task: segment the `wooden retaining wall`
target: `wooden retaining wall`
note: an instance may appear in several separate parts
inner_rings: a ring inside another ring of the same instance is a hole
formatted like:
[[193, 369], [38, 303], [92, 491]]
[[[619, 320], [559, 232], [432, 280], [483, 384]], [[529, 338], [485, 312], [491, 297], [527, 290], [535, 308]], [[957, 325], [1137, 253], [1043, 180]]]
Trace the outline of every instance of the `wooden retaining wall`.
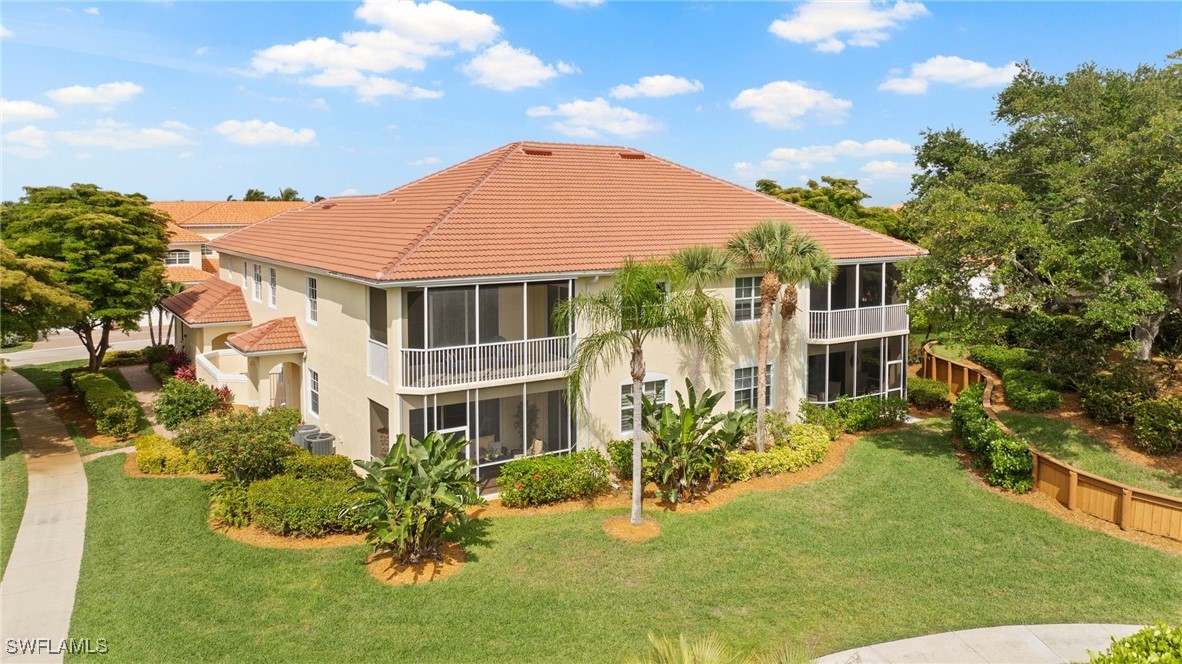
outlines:
[[[1054, 499], [1064, 506], [1116, 524], [1125, 530], [1135, 530], [1182, 541], [1182, 499], [1134, 488], [1076, 468], [1032, 448], [1034, 488]], [[1010, 436], [1021, 439], [999, 419], [992, 407], [992, 397], [996, 379], [990, 371], [972, 362], [942, 358], [932, 353], [928, 344], [925, 348], [920, 375], [946, 383], [954, 396], [970, 385], [982, 381], [986, 383], [983, 404], [988, 417]]]

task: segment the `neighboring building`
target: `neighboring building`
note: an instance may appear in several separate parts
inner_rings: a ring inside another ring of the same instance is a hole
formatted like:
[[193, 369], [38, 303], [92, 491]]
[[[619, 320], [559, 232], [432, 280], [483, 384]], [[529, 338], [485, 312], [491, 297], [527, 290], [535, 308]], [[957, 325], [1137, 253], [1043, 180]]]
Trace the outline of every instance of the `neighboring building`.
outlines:
[[[308, 202], [264, 201], [157, 201], [150, 203], [154, 209], [167, 215], [174, 224], [202, 238], [200, 249], [202, 258], [217, 260], [217, 253], [206, 244], [225, 234], [261, 221], [277, 214], [307, 206]], [[197, 268], [202, 267], [198, 261]]]
[[[819, 242], [841, 266], [832, 288], [800, 284], [802, 310], [793, 325], [788, 402], [833, 403], [839, 396], [904, 395], [906, 390], [907, 304], [899, 300], [894, 262], [923, 253], [917, 247], [628, 148], [516, 142], [383, 194], [334, 198], [283, 213], [211, 242], [221, 256], [219, 274], [164, 302], [178, 318], [175, 343], [196, 359], [199, 378], [232, 388], [236, 402], [265, 408], [285, 404], [301, 408], [305, 420], [337, 436], [337, 452], [355, 459], [384, 454], [392, 437], [402, 432], [418, 437], [431, 430], [463, 432], [481, 485], [492, 487], [503, 462], [522, 456], [598, 446], [631, 433], [630, 378], [626, 363], [608, 369], [589, 385], [586, 413], [574, 414], [564, 395], [566, 364], [582, 330], [555, 329], [550, 315], [556, 304], [573, 294], [600, 290], [626, 257], [662, 256], [690, 244], [719, 245], [763, 219], [784, 219]], [[729, 393], [723, 406], [754, 405], [759, 305], [757, 269], [716, 284], [712, 290], [728, 305], [734, 324], [728, 327], [731, 353], [710, 387]], [[646, 392], [662, 400], [683, 389], [692, 350], [655, 341], [646, 347]]]
[[201, 249], [208, 240], [202, 236], [169, 222], [167, 226], [169, 242], [167, 251], [164, 258], [165, 270], [165, 279], [189, 286], [203, 281], [216, 275], [217, 269], [211, 264], [204, 266]]

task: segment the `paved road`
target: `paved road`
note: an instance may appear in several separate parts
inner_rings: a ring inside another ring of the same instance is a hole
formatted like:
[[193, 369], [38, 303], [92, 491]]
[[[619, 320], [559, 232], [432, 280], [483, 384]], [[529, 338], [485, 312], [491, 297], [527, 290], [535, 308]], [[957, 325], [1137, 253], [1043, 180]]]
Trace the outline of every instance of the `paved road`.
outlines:
[[[7, 643], [8, 639], [48, 639], [57, 647], [68, 635], [82, 558], [87, 511], [88, 487], [81, 459], [63, 424], [34, 385], [14, 372], [8, 372], [0, 382], [5, 399], [21, 438], [28, 475], [28, 494], [23, 516], [0, 588], [0, 632]], [[0, 653], [4, 661], [61, 662], [62, 656], [45, 653], [10, 655], [6, 646]]]
[[[11, 366], [20, 366], [51, 363], [69, 360], [85, 359], [89, 356], [78, 338], [69, 331], [51, 335], [49, 340], [36, 342], [32, 349], [0, 355]], [[143, 348], [150, 345], [149, 333], [145, 330], [126, 334], [118, 332], [112, 333], [112, 350], [133, 350]]]
[[965, 664], [1058, 664], [1089, 661], [1088, 651], [1102, 652], [1110, 646], [1112, 637], [1122, 638], [1140, 630], [1139, 625], [1097, 624], [1061, 624], [1055, 625], [1007, 626], [974, 629], [924, 636], [848, 650], [819, 658], [815, 664], [890, 664], [913, 663]]

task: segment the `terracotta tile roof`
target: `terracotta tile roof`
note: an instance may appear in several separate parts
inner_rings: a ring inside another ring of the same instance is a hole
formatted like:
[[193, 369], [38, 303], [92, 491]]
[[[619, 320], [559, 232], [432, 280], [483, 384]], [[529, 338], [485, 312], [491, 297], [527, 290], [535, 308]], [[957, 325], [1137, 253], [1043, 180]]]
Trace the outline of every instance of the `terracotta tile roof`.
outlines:
[[219, 271], [220, 267], [220, 262], [218, 258], [202, 257], [202, 265], [201, 269], [206, 272], [216, 275]]
[[250, 323], [251, 319], [241, 288], [214, 275], [198, 284], [164, 300], [162, 306], [189, 324], [205, 324], [239, 322]]
[[173, 223], [167, 223], [167, 229], [169, 236], [169, 242], [174, 244], [197, 243], [204, 244], [208, 241], [206, 238], [193, 232], [183, 228]]
[[734, 234], [764, 219], [784, 219], [815, 239], [836, 259], [919, 255], [921, 248], [759, 193], [636, 150], [620, 147], [541, 143], [513, 143], [380, 195], [332, 198], [225, 235], [211, 244], [218, 249], [289, 262], [370, 279], [398, 280], [612, 270], [628, 256], [659, 256], [692, 244], [722, 245]]
[[227, 337], [227, 343], [244, 354], [276, 351], [297, 350], [302, 350], [306, 348], [294, 316], [270, 320], [242, 332]]
[[256, 201], [156, 201], [151, 204], [156, 210], [167, 213], [174, 223], [185, 226], [231, 225], [237, 226], [253, 224], [279, 213], [308, 206], [308, 202]]
[[186, 266], [166, 266], [164, 276], [166, 280], [179, 283], [198, 283], [214, 277], [215, 275], [205, 271], [195, 268]]

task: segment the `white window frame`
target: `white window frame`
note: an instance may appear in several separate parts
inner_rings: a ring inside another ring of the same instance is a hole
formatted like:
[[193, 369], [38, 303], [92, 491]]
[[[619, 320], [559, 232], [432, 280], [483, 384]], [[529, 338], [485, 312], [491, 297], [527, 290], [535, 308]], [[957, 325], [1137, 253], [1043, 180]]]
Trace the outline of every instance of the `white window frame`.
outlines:
[[306, 289], [306, 321], [313, 325], [318, 325], [318, 283], [317, 278], [308, 276], [305, 283]]
[[[191, 266], [191, 251], [184, 249], [169, 249], [166, 253], [164, 259], [164, 265], [169, 266]], [[184, 262], [179, 262], [176, 261], [180, 254], [184, 254]]]
[[215, 256], [217, 252], [215, 252], [207, 246], [209, 245], [201, 244], [201, 255], [204, 257], [208, 256], [209, 257]]
[[256, 302], [262, 302], [262, 267], [258, 264], [254, 264], [252, 274], [252, 299]]
[[[760, 287], [761, 277], [749, 276], [747, 277], [736, 277], [734, 284], [734, 318], [735, 322], [747, 322], [760, 320], [761, 312], [761, 294]], [[740, 297], [739, 292], [739, 283], [744, 280], [750, 280], [752, 283], [752, 296]], [[750, 317], [744, 318], [740, 318], [739, 307], [740, 302], [749, 302], [751, 305], [751, 313]]]
[[[642, 389], [644, 394], [649, 395], [658, 406], [669, 402], [669, 380], [668, 376], [648, 374], [645, 378]], [[625, 417], [632, 418], [633, 410], [631, 402], [632, 380], [620, 382], [620, 415], [619, 419], [621, 435], [629, 435], [633, 434], [633, 428], [625, 428]], [[656, 391], [655, 385], [662, 384], [661, 400], [654, 399]], [[655, 386], [651, 394], [649, 390], [650, 385]]]
[[[732, 376], [732, 402], [735, 409], [740, 407], [738, 382], [739, 378], [737, 374], [740, 371], [753, 371], [750, 380], [754, 381], [751, 387], [741, 389], [753, 391], [758, 391], [758, 365], [754, 363], [746, 363], [735, 366]], [[773, 402], [775, 381], [774, 374], [774, 365], [770, 363], [767, 366], [767, 383], [765, 387], [765, 406], [771, 409]], [[757, 403], [753, 403], [746, 406], [753, 410], [757, 409]]]
[[269, 276], [268, 280], [269, 290], [269, 307], [273, 309], [277, 309], [277, 270], [273, 267], [269, 267]]
[[320, 415], [320, 382], [319, 373], [310, 367], [307, 370], [307, 387], [308, 413], [319, 420]]
[[248, 287], [248, 283], [249, 279], [248, 274], [248, 263], [246, 260], [242, 260], [242, 287], [245, 291]]

